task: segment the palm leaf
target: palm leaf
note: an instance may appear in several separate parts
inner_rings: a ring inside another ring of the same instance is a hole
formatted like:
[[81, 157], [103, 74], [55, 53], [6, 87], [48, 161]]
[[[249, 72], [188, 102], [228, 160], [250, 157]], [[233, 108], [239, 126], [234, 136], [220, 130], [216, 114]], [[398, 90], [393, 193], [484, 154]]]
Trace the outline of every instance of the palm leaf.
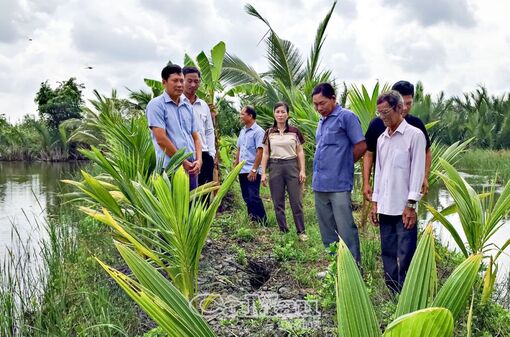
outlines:
[[[323, 20], [318, 26], [313, 46], [312, 46], [305, 70], [306, 81], [309, 82], [314, 81], [317, 72], [319, 67], [320, 59], [320, 53], [325, 40], [325, 32], [337, 2], [334, 0], [333, 4]], [[304, 93], [307, 94], [311, 94], [311, 90], [310, 93]]]
[[337, 311], [338, 335], [345, 337], [380, 337], [381, 334], [375, 313], [359, 271], [358, 267], [345, 243], [340, 239], [338, 246], [336, 282], [336, 295]]
[[451, 312], [444, 308], [428, 308], [410, 313], [399, 317], [388, 326], [382, 337], [449, 337], [453, 336], [453, 331], [454, 323]]
[[446, 281], [438, 293], [432, 304], [435, 307], [443, 307], [450, 310], [454, 319], [457, 320], [462, 312], [466, 307], [467, 301], [474, 285], [477, 279], [479, 269], [481, 264], [482, 258], [481, 253], [476, 255], [472, 255], [457, 267]]
[[437, 286], [437, 275], [435, 259], [435, 255], [433, 231], [432, 225], [429, 224], [424, 231], [410, 265], [399, 300], [396, 311], [396, 317], [421, 309], [426, 308], [431, 301]]

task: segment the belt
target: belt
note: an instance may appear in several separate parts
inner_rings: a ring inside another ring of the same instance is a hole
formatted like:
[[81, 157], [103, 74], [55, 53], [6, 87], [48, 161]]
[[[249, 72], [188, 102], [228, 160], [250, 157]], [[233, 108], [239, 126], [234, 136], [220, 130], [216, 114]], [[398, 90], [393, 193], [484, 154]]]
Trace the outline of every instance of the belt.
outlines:
[[295, 158], [285, 159], [270, 158], [269, 161], [271, 163], [285, 163], [295, 161], [297, 160], [297, 157], [293, 157]]

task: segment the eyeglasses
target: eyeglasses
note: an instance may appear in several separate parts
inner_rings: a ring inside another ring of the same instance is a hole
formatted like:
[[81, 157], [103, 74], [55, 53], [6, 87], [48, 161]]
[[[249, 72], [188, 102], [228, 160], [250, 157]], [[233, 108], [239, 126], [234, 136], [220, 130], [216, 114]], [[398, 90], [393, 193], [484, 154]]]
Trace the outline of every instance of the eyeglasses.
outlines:
[[385, 116], [389, 114], [389, 113], [395, 109], [392, 108], [391, 108], [384, 110], [385, 111], [379, 110], [377, 111], [379, 115], [381, 115]]

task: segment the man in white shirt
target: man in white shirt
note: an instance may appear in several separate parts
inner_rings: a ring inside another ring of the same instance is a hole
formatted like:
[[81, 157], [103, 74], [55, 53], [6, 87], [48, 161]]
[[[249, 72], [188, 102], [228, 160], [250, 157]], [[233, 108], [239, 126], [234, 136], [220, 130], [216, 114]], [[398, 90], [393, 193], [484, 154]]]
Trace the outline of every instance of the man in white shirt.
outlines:
[[198, 178], [198, 185], [202, 185], [213, 180], [214, 160], [216, 153], [214, 127], [212, 120], [210, 109], [207, 103], [198, 97], [196, 93], [200, 85], [201, 76], [199, 70], [194, 67], [184, 67], [182, 70], [184, 77], [184, 90], [181, 98], [192, 107], [202, 147], [202, 159], [203, 163]]
[[397, 91], [390, 91], [379, 95], [377, 102], [377, 110], [386, 127], [386, 129], [377, 140], [377, 152], [374, 183], [374, 189], [372, 197], [373, 204], [371, 214], [371, 219], [375, 226], [380, 225], [381, 247], [381, 252], [385, 274], [386, 284], [392, 292], [397, 293], [401, 290], [412, 258], [417, 245], [416, 210], [417, 203], [421, 198], [421, 189], [425, 171], [425, 154], [426, 140], [423, 132], [407, 123], [402, 116], [403, 98]]

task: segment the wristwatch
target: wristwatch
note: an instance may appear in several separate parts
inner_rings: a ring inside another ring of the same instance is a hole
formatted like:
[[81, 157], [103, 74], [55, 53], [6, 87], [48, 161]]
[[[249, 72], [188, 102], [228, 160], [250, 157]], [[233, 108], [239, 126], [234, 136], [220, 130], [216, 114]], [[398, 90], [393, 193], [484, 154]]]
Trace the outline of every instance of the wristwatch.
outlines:
[[257, 170], [252, 168], [251, 171], [253, 173], [257, 173]]
[[408, 208], [412, 208], [410, 209], [416, 210], [417, 206], [417, 205], [416, 201], [412, 200], [408, 200], [406, 204], [407, 209]]

